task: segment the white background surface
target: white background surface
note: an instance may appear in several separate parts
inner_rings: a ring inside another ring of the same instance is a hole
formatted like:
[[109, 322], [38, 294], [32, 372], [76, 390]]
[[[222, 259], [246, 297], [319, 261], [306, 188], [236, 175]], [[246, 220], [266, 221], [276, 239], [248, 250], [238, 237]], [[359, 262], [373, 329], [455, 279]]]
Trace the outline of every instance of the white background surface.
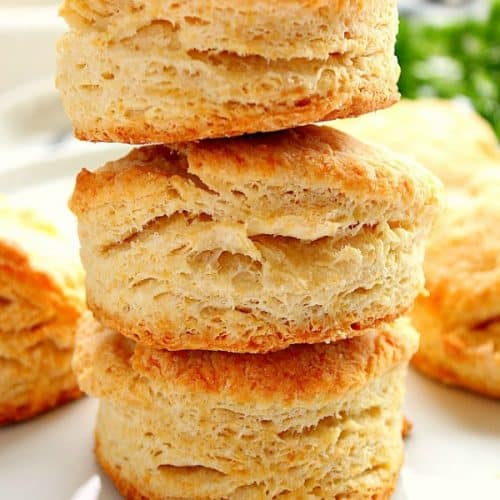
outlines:
[[[412, 372], [409, 378], [407, 401], [405, 413], [415, 426], [406, 446], [406, 464], [395, 500], [500, 500], [500, 403], [441, 386]], [[88, 398], [53, 411], [32, 421], [0, 429], [0, 500], [70, 500], [77, 489], [96, 473], [102, 477], [102, 488], [98, 498], [92, 487], [76, 500], [114, 500], [119, 498], [112, 486], [95, 464], [92, 453], [92, 437], [96, 402]], [[73, 218], [66, 206], [73, 186], [75, 173], [82, 167], [94, 168], [108, 159], [116, 159], [127, 149], [119, 145], [91, 153], [67, 154], [51, 160], [0, 172], [0, 192], [8, 192], [16, 203], [34, 206], [59, 221], [76, 240]]]

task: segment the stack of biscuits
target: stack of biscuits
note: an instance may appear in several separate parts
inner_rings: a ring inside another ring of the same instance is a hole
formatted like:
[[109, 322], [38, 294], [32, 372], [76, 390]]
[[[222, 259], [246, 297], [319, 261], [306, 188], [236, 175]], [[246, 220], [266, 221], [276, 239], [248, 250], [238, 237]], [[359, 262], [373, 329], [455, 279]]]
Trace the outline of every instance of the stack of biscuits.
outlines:
[[397, 100], [398, 65], [393, 53], [397, 24], [396, 2], [363, 1], [159, 0], [66, 0], [61, 10], [71, 28], [59, 44], [58, 87], [79, 139], [148, 144], [93, 172], [81, 171], [70, 204], [77, 218], [90, 312], [79, 326], [74, 366], [82, 390], [100, 399], [95, 450], [100, 463], [124, 496], [131, 499], [204, 498], [389, 498], [403, 458], [401, 409], [407, 363], [417, 347], [418, 335], [402, 316], [423, 289], [423, 255], [426, 236], [440, 204], [439, 182], [418, 164], [382, 149], [365, 144], [328, 126], [307, 124], [331, 118], [349, 117], [388, 106]]

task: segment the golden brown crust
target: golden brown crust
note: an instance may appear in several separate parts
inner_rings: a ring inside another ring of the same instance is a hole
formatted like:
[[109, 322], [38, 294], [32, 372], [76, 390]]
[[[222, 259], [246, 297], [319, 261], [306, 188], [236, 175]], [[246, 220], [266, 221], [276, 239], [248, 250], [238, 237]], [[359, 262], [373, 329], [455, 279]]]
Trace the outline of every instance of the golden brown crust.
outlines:
[[468, 389], [490, 397], [500, 398], [500, 179], [498, 167], [486, 167], [474, 176], [470, 176], [462, 191], [449, 190], [447, 210], [441, 215], [429, 239], [425, 263], [426, 284], [430, 295], [426, 297], [419, 297], [411, 314], [414, 324], [421, 333], [422, 340], [419, 352], [412, 362], [420, 371], [444, 383]]
[[436, 312], [431, 312], [422, 304], [418, 304], [412, 316], [415, 323], [422, 335], [422, 342], [419, 352], [412, 358], [412, 364], [420, 371], [428, 376], [445, 384], [469, 390], [488, 397], [500, 399], [500, 322], [496, 321], [488, 325], [468, 329], [462, 325], [451, 328], [444, 322]]
[[116, 125], [112, 127], [101, 127], [96, 123], [81, 129], [75, 121], [74, 128], [74, 135], [81, 140], [95, 142], [117, 142], [138, 145], [155, 143], [170, 144], [222, 137], [234, 137], [261, 132], [270, 132], [283, 130], [315, 122], [355, 117], [377, 110], [387, 108], [399, 101], [399, 93], [394, 92], [389, 94], [371, 95], [364, 94], [352, 97], [338, 109], [333, 108], [335, 101], [333, 97], [323, 96], [311, 96], [306, 106], [299, 101], [292, 107], [283, 109], [279, 107], [273, 109], [268, 106], [254, 107], [251, 111], [246, 107], [231, 103], [232, 120], [211, 121], [210, 125], [198, 116], [183, 124], [177, 117], [175, 128], [167, 126], [155, 127], [155, 124], [143, 121], [131, 122], [127, 125]]
[[412, 364], [423, 373], [443, 383], [472, 391], [493, 398], [500, 398], [500, 322], [498, 317], [486, 322], [470, 326], [463, 324], [450, 325], [446, 316], [430, 299], [421, 298], [416, 303], [411, 315], [413, 322], [420, 332], [422, 340], [419, 351], [412, 360]]
[[[400, 326], [399, 338], [385, 325], [376, 330], [378, 335], [374, 338], [369, 338], [373, 331], [364, 336], [342, 341], [336, 344], [307, 346], [301, 345], [267, 355], [253, 355], [249, 354], [233, 355], [222, 352], [183, 351], [176, 354], [160, 353], [142, 346], [137, 346], [133, 362], [134, 368], [149, 378], [160, 380], [167, 377], [175, 386], [182, 386], [191, 391], [222, 394], [226, 391], [229, 397], [250, 401], [254, 398], [293, 400], [308, 400], [316, 397], [343, 393], [355, 387], [362, 386], [387, 368], [404, 360], [415, 346], [416, 337], [410, 328]], [[410, 338], [402, 339], [403, 334]]]
[[500, 399], [500, 391], [498, 387], [492, 388], [490, 383], [486, 381], [482, 381], [472, 380], [468, 377], [461, 376], [459, 372], [450, 370], [445, 363], [441, 365], [418, 353], [412, 361], [412, 363], [417, 369], [431, 378], [445, 384], [474, 392], [483, 396], [495, 399]]
[[[198, 351], [160, 351], [129, 341], [98, 323], [90, 314], [86, 313], [80, 323], [73, 365], [82, 389], [97, 397], [106, 397], [113, 393], [117, 396], [127, 390], [128, 380], [135, 375], [161, 385], [164, 392], [183, 392], [203, 394], [234, 401], [276, 405], [280, 402], [305, 401], [335, 397], [357, 387], [361, 387], [394, 366], [407, 361], [415, 351], [418, 343], [418, 336], [406, 319], [397, 320], [394, 324], [383, 324], [359, 337], [331, 344], [299, 345], [278, 352], [266, 354], [240, 354], [224, 352]], [[107, 373], [103, 380], [99, 373]]]
[[421, 353], [417, 353], [412, 360], [412, 365], [418, 370], [432, 379], [436, 380], [444, 384], [471, 391], [486, 397], [496, 399], [500, 399], [500, 389], [490, 387], [490, 383], [486, 381], [471, 380], [469, 376], [462, 376], [459, 371], [452, 370], [445, 361], [441, 364], [433, 359]]
[[[440, 183], [416, 163], [377, 147], [363, 143], [353, 137], [332, 128], [311, 125], [274, 133], [252, 135], [227, 139], [212, 140], [169, 146], [152, 146], [134, 149], [124, 158], [107, 164], [95, 172], [83, 170], [79, 173], [70, 205], [75, 214], [79, 215], [101, 204], [119, 202], [124, 191], [133, 197], [148, 195], [173, 197], [167, 190], [183, 179], [178, 177], [189, 174], [188, 182], [194, 175], [211, 190], [236, 189], [249, 182], [260, 183], [265, 187], [287, 184], [292, 187], [336, 189], [343, 193], [404, 210], [414, 209], [417, 217], [425, 207], [436, 206], [441, 194]], [[299, 209], [316, 208], [314, 200]], [[332, 209], [334, 201], [332, 196], [328, 209]]]
[[400, 197], [404, 205], [411, 206], [414, 202], [421, 206], [429, 201], [426, 196], [432, 197], [432, 184], [426, 184], [431, 178], [421, 169], [397, 156], [362, 142], [347, 134], [329, 127], [311, 125], [274, 133], [224, 139], [217, 139], [171, 147], [185, 154], [192, 173], [207, 181], [228, 176], [237, 183], [261, 180], [269, 184], [286, 181], [290, 184], [301, 184], [304, 188], [321, 186], [334, 187], [342, 191], [375, 198]]
[[500, 282], [500, 178], [494, 169], [489, 169], [472, 178], [469, 193], [450, 192], [447, 211], [441, 216], [430, 238], [426, 257], [425, 270], [430, 296], [418, 298], [412, 313], [412, 319], [422, 335], [422, 343], [418, 354], [413, 362], [418, 369], [437, 380], [495, 398], [500, 398]]
[[415, 325], [422, 335], [421, 347], [413, 362], [418, 369], [440, 381], [494, 397], [500, 396], [500, 360], [499, 333], [494, 329], [500, 315], [500, 186], [500, 151], [497, 139], [489, 124], [468, 108], [453, 101], [425, 99], [416, 101], [403, 101], [389, 110], [350, 121], [332, 122], [331, 126], [336, 126], [363, 139], [376, 142], [413, 156], [427, 166], [444, 181], [449, 190], [447, 208], [439, 219], [429, 239], [425, 262], [426, 286], [431, 296], [418, 298], [412, 315]]
[[43, 293], [37, 294], [37, 299], [46, 304], [53, 300], [56, 304], [63, 304], [74, 311], [81, 311], [84, 301], [83, 284], [83, 271], [79, 264], [76, 252], [72, 252], [70, 244], [53, 225], [41, 218], [32, 210], [11, 207], [4, 199], [0, 199], [0, 264], [4, 272], [8, 273], [13, 282], [19, 281], [27, 287], [33, 281], [32, 292], [43, 290]]
[[64, 389], [59, 392], [53, 390], [52, 393], [46, 395], [45, 399], [35, 401], [29, 396], [24, 404], [18, 405], [0, 403], [0, 426], [18, 422], [29, 419], [84, 396], [78, 387], [76, 383], [72, 388]]

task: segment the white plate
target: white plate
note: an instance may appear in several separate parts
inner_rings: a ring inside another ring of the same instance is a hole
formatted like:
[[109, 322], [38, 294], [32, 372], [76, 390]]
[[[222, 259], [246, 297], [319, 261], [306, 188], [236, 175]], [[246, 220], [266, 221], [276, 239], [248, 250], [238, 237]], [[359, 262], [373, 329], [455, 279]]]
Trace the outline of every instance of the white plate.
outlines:
[[[410, 373], [406, 410], [406, 414], [415, 426], [406, 446], [406, 463], [395, 500], [500, 500], [500, 403], [443, 387], [425, 379], [416, 373]], [[95, 500], [97, 483], [95, 478], [74, 498], [75, 491], [95, 475], [102, 477], [99, 500], [114, 500], [120, 497], [94, 462], [92, 451], [92, 439], [96, 402], [88, 398], [54, 411], [28, 422], [0, 429], [0, 499], [17, 500]], [[71, 193], [76, 172], [82, 167], [93, 168], [107, 160], [119, 157], [124, 147], [116, 147], [109, 150], [62, 157], [0, 173], [0, 191], [9, 194], [16, 203], [35, 206], [61, 223], [69, 233], [75, 235], [74, 220], [67, 208], [67, 201]]]

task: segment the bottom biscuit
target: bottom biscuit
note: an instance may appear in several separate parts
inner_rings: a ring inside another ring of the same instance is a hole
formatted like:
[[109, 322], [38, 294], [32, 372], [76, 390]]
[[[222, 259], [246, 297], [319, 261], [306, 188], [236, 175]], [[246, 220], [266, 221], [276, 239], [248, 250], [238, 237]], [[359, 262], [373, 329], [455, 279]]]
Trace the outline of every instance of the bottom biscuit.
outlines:
[[96, 428], [96, 452], [98, 459], [122, 493], [129, 499], [247, 499], [344, 498], [361, 499], [388, 498], [395, 484], [403, 457], [402, 404], [408, 360], [417, 348], [418, 336], [405, 319], [384, 325], [359, 337], [328, 345], [299, 345], [270, 354], [241, 354], [201, 351], [158, 351], [129, 340], [106, 328], [87, 315], [78, 330], [73, 366], [82, 390], [101, 399]]
[[[226, 462], [224, 472], [204, 465], [193, 465], [192, 455], [187, 451], [186, 458], [170, 460], [171, 450], [169, 432], [162, 429], [155, 431], [153, 421], [144, 415], [144, 420], [133, 411], [126, 411], [101, 401], [97, 422], [95, 451], [98, 461], [123, 496], [129, 500], [220, 499], [267, 499], [271, 498], [290, 499], [302, 498], [345, 499], [388, 499], [394, 490], [403, 456], [400, 417], [380, 408], [367, 410], [374, 415], [345, 418], [344, 425], [331, 415], [315, 426], [275, 437], [282, 443], [263, 443], [261, 465], [257, 455], [252, 458], [257, 461], [253, 470], [227, 456], [217, 458]], [[238, 445], [245, 447], [245, 436]], [[269, 436], [261, 436], [265, 442]], [[207, 443], [211, 437], [205, 436]]]
[[[124, 475], [120, 466], [116, 464], [111, 460], [107, 458], [99, 440], [98, 436], [96, 436], [95, 447], [95, 453], [98, 461], [101, 467], [111, 480], [121, 495], [128, 500], [174, 500], [183, 498], [181, 497], [143, 495]], [[308, 497], [317, 498], [351, 500], [388, 500], [391, 498], [396, 486], [399, 474], [399, 468], [392, 476], [388, 475], [385, 479], [385, 484], [381, 484], [377, 487], [373, 487], [366, 491], [358, 491], [345, 494], [330, 496], [322, 489], [321, 484], [317, 484], [317, 491], [312, 490], [312, 494]], [[242, 492], [240, 494], [231, 496], [231, 498], [244, 499], [263, 499], [268, 498], [264, 494], [257, 491], [253, 492]], [[278, 498], [298, 498], [295, 492], [290, 492]], [[189, 481], [189, 475], [185, 478]], [[368, 474], [365, 479], [369, 479]]]

